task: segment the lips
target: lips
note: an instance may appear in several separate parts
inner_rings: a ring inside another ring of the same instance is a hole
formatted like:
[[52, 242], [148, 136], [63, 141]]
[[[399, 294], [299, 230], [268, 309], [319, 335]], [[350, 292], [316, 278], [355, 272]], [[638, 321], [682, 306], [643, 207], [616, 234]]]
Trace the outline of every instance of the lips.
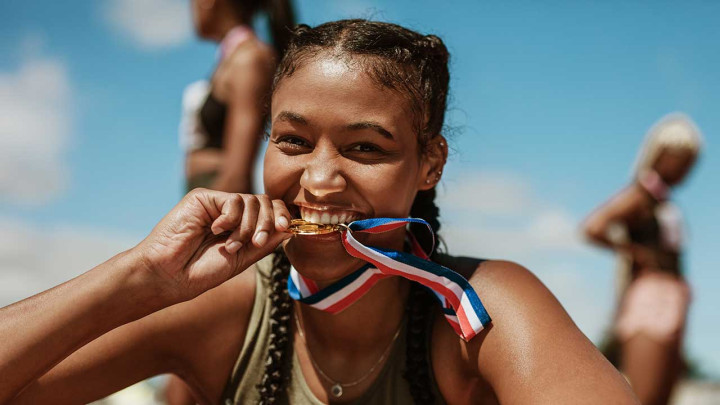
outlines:
[[358, 219], [361, 216], [355, 211], [344, 210], [328, 207], [320, 207], [322, 206], [314, 207], [300, 206], [299, 209], [301, 218], [309, 222], [321, 224], [346, 224]]

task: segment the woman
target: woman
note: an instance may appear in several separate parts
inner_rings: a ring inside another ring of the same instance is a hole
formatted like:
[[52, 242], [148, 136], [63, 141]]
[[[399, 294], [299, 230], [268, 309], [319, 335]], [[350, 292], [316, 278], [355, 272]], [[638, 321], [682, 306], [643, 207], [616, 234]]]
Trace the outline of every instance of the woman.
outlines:
[[[196, 31], [201, 38], [219, 42], [219, 61], [210, 83], [198, 82], [187, 87], [183, 99], [183, 117], [181, 125], [181, 140], [187, 150], [186, 163], [187, 188], [204, 187], [223, 191], [250, 193], [253, 188], [253, 169], [265, 122], [267, 101], [277, 57], [281, 57], [287, 45], [294, 19], [289, 0], [192, 0], [192, 9]], [[255, 36], [251, 26], [254, 15], [263, 10], [268, 16], [274, 48], [265, 44]]]
[[620, 278], [621, 302], [608, 348], [608, 357], [622, 369], [643, 404], [664, 404], [668, 402], [672, 389], [683, 367], [681, 349], [690, 294], [682, 274], [681, 255], [682, 221], [678, 210], [668, 201], [672, 188], [681, 183], [695, 163], [701, 144], [701, 133], [687, 116], [677, 113], [666, 116], [651, 129], [639, 155], [634, 178], [630, 184], [592, 214], [585, 223], [585, 232], [591, 241], [617, 252], [623, 261]]
[[[438, 231], [438, 211], [432, 199], [448, 155], [442, 131], [449, 80], [448, 51], [438, 36], [425, 36], [393, 24], [353, 19], [297, 29], [276, 76], [271, 108], [272, 126], [264, 173], [266, 195], [231, 194], [195, 189], [172, 210], [138, 246], [60, 287], [0, 311], [0, 375], [12, 370], [9, 381], [0, 387], [0, 401], [15, 398], [13, 403], [89, 401], [154, 374], [172, 371], [184, 378], [200, 403], [534, 403], [636, 403], [628, 385], [577, 328], [550, 292], [528, 271], [514, 263], [450, 257], [436, 251], [427, 233], [384, 225], [386, 233], [361, 232], [354, 226], [388, 218], [423, 217]], [[464, 275], [468, 302], [484, 316], [483, 304], [494, 320], [481, 316], [485, 329], [475, 328], [476, 337], [448, 321], [471, 312], [434, 304], [434, 296], [463, 277], [445, 275], [446, 284], [435, 286], [432, 294], [405, 278], [374, 273], [358, 255], [360, 251], [404, 258], [413, 266], [438, 266], [403, 252], [412, 248], [421, 258], [427, 250], [432, 258]], [[286, 231], [295, 217], [343, 230], [320, 235], [290, 237]], [[327, 291], [345, 292], [344, 310], [317, 309]], [[377, 282], [363, 292], [348, 281], [359, 271]]]

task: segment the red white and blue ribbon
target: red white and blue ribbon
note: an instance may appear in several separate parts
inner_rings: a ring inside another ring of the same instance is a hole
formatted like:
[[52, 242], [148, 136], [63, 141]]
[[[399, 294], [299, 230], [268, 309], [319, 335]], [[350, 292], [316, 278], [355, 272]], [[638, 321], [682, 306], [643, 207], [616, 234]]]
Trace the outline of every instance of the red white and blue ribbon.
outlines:
[[413, 236], [408, 232], [408, 238], [412, 248], [412, 254], [393, 250], [364, 246], [353, 237], [353, 232], [380, 233], [404, 227], [409, 223], [418, 223], [426, 225], [432, 234], [432, 230], [425, 220], [414, 218], [374, 218], [352, 222], [341, 234], [341, 240], [348, 253], [367, 262], [364, 266], [322, 290], [311, 280], [302, 276], [293, 267], [288, 278], [288, 290], [292, 298], [318, 309], [332, 313], [338, 313], [353, 303], [368, 291], [376, 283], [385, 277], [400, 276], [417, 282], [432, 290], [442, 305], [444, 315], [457, 334], [466, 341], [470, 340], [492, 321], [479, 298], [467, 280], [459, 274], [430, 260]]

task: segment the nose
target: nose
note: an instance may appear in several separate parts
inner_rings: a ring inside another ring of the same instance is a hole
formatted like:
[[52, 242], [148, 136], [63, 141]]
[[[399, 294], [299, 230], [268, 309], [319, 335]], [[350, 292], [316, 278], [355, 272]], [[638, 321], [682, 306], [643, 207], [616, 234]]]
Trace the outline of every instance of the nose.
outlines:
[[323, 197], [330, 194], [344, 191], [347, 187], [347, 183], [341, 172], [339, 159], [341, 158], [338, 154], [326, 149], [321, 149], [316, 147], [315, 151], [306, 166], [300, 180], [300, 186], [316, 197]]

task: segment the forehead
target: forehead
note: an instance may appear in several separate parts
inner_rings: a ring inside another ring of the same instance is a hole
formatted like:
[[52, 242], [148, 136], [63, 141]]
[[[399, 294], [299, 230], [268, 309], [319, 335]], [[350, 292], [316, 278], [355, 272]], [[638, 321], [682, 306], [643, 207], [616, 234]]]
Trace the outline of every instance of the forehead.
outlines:
[[362, 63], [356, 58], [344, 58], [328, 55], [316, 57], [304, 63], [290, 76], [282, 79], [273, 93], [271, 111], [273, 120], [281, 111], [290, 111], [305, 116], [311, 115], [328, 123], [336, 121], [344, 122], [361, 120], [378, 122], [392, 132], [405, 132], [413, 134], [413, 115], [408, 98], [399, 92], [381, 85], [364, 71]]

